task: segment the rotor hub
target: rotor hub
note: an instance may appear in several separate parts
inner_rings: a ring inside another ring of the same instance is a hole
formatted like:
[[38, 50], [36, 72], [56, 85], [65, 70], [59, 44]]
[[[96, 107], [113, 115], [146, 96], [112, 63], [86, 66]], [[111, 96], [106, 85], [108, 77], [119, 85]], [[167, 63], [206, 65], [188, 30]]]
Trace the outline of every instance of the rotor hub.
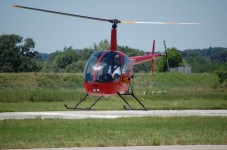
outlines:
[[112, 28], [115, 29], [117, 28], [117, 24], [120, 23], [121, 23], [121, 21], [117, 19], [112, 19], [108, 21], [111, 23], [112, 23]]
[[117, 19], [112, 19], [108, 21], [111, 23], [116, 24], [121, 23], [121, 21]]

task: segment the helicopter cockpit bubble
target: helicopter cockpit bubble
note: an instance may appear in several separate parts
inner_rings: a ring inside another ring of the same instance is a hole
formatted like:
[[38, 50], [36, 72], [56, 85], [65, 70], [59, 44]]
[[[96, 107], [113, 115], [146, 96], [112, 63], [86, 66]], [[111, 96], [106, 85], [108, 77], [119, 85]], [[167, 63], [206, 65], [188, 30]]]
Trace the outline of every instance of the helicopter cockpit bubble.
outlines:
[[86, 65], [84, 72], [84, 78], [85, 82], [111, 82], [111, 81], [115, 82], [119, 81], [121, 74], [122, 71], [121, 70], [122, 67], [121, 56], [119, 53], [110, 51], [111, 50], [107, 50], [103, 51], [98, 51], [93, 54], [89, 59]]

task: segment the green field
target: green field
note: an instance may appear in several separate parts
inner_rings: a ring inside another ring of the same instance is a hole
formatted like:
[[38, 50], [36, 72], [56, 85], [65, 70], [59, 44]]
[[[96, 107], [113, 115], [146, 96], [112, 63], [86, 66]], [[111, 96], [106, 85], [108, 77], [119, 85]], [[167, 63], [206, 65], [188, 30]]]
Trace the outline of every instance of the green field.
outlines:
[[96, 146], [100, 147], [107, 146], [113, 146], [158, 145], [188, 145], [203, 144], [227, 144], [227, 118], [219, 117], [170, 117], [166, 118], [162, 117], [143, 117], [141, 118], [133, 118], [109, 119], [95, 119], [73, 120], [51, 119], [13, 120], [6, 120], [0, 121], [0, 149], [5, 148], [19, 148], [62, 147], [91, 147]]
[[[51, 119], [5, 120], [0, 120], [0, 149], [11, 148], [28, 148], [51, 147], [78, 147], [109, 146], [159, 145], [174, 145], [179, 144], [183, 145], [206, 144], [227, 144], [227, 117], [142, 117], [139, 118], [101, 119], [65, 120], [61, 119]], [[164, 109], [168, 110], [175, 109], [227, 109], [227, 88], [219, 83], [218, 75], [208, 73], [200, 74], [161, 73], [152, 75], [144, 73], [135, 74], [134, 92], [145, 105], [149, 109]], [[0, 112], [29, 111], [56, 111], [58, 110], [65, 111], [64, 104], [73, 105], [84, 95], [82, 74], [56, 73], [2, 73], [0, 76]], [[104, 98], [92, 108], [96, 110], [122, 110], [124, 103], [117, 95]], [[89, 97], [81, 106], [84, 107], [90, 105], [93, 97]], [[137, 108], [140, 106], [129, 96], [127, 98], [132, 105]]]
[[[218, 80], [218, 76], [214, 74], [202, 73], [204, 74], [192, 74], [170, 73], [159, 73], [152, 75], [149, 73], [141, 73], [135, 75], [134, 82], [134, 90], [135, 94], [145, 105], [149, 109], [223, 109], [227, 109], [227, 86], [221, 86]], [[65, 110], [63, 104], [73, 105], [83, 97], [85, 93], [83, 89], [83, 79], [82, 74], [64, 73], [0, 73], [0, 112], [11, 111], [37, 111], [60, 110]], [[99, 110], [119, 110], [123, 109], [124, 102], [117, 96], [104, 97], [100, 102], [95, 105], [94, 109]], [[134, 107], [140, 107], [130, 96], [126, 97]], [[88, 106], [92, 101], [94, 97], [89, 97], [82, 106]]]

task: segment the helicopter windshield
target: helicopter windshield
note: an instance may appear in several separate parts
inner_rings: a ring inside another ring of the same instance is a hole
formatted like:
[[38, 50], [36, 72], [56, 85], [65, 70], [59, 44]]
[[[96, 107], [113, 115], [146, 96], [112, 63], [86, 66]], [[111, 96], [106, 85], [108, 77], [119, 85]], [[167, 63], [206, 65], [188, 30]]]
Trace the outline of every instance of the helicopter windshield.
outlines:
[[120, 54], [116, 52], [106, 51], [97, 51], [90, 57], [86, 65], [84, 72], [84, 76], [85, 82], [94, 82], [92, 81], [101, 82], [107, 82], [111, 81], [115, 82], [119, 81], [121, 73], [121, 67], [122, 63], [121, 62], [121, 58]]

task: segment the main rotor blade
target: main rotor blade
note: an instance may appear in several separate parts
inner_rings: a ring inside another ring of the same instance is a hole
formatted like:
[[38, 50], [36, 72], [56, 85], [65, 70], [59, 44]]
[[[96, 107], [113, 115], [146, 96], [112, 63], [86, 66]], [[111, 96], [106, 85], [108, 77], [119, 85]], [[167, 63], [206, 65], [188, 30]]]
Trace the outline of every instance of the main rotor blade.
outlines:
[[50, 13], [63, 15], [68, 16], [76, 17], [81, 18], [94, 20], [108, 22], [116, 24], [120, 23], [131, 24], [164, 24], [177, 25], [175, 24], [184, 25], [204, 25], [201, 23], [186, 23], [170, 22], [142, 22], [134, 21], [130, 21], [124, 20], [126, 21], [121, 21], [117, 19], [106, 19], [93, 17], [80, 15], [73, 14], [60, 12], [56, 11], [47, 10], [43, 9], [35, 8], [23, 6], [18, 5], [14, 5], [14, 7], [21, 8], [25, 9], [38, 11]]
[[124, 20], [126, 21], [121, 21], [121, 23], [130, 24], [161, 24], [174, 25], [178, 25], [176, 24], [181, 25], [204, 25], [201, 23], [185, 23], [171, 22], [144, 22], [132, 21], [128, 21]]
[[25, 9], [38, 11], [50, 13], [63, 15], [75, 17], [88, 19], [102, 21], [109, 22], [113, 21], [112, 20], [100, 18], [85, 16], [73, 14], [66, 13], [54, 11], [41, 9], [37, 8], [28, 7], [16, 5], [14, 5], [14, 7], [21, 8]]

